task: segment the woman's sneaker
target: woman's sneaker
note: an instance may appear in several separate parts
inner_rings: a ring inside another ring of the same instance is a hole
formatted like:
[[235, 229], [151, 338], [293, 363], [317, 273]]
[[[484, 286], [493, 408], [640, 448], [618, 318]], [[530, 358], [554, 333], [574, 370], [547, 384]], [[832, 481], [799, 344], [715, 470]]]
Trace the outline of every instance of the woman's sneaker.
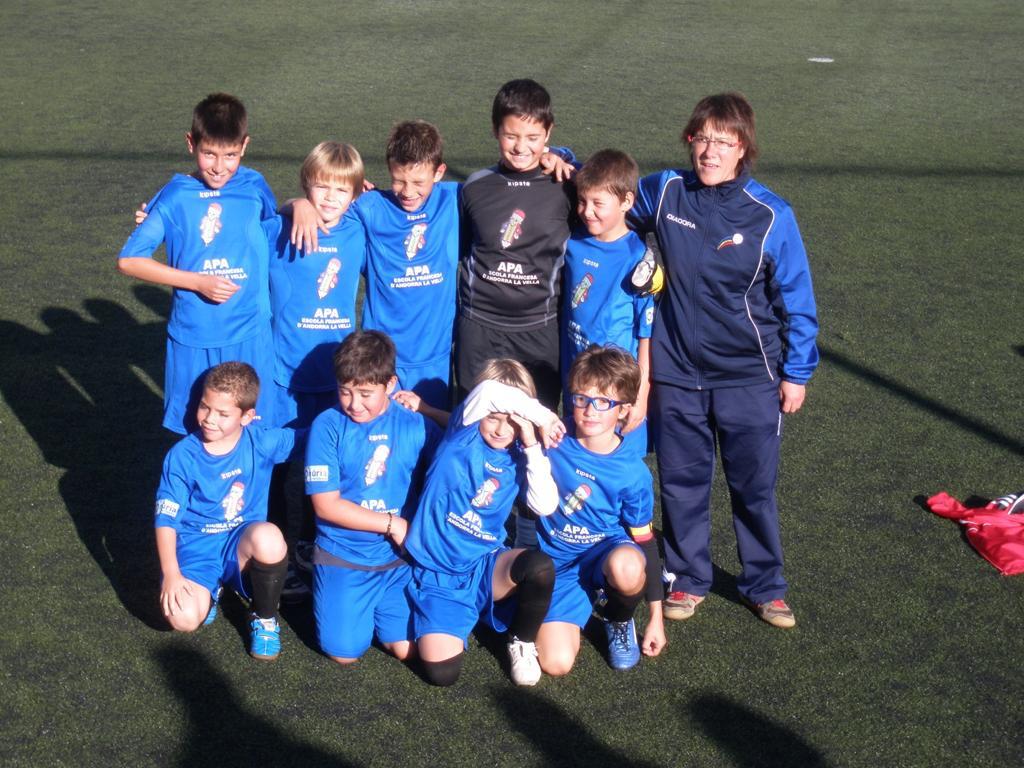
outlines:
[[673, 591], [668, 593], [663, 604], [663, 613], [665, 618], [675, 620], [685, 620], [692, 617], [700, 603], [704, 601], [705, 597], [681, 591]]
[[743, 597], [743, 602], [761, 619], [774, 627], [786, 629], [794, 627], [796, 623], [794, 613], [783, 599], [778, 599], [763, 603], [755, 603]]
[[274, 660], [279, 656], [281, 648], [280, 631], [279, 623], [276, 617], [263, 619], [252, 613], [250, 626], [251, 632], [250, 655], [256, 659], [266, 661]]

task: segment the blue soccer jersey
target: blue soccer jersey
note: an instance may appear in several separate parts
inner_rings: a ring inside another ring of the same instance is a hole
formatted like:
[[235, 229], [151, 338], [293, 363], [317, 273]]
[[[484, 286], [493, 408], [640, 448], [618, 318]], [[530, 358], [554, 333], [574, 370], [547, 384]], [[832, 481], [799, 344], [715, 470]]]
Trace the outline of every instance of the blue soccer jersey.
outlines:
[[[325, 411], [316, 418], [311, 429], [306, 455], [305, 486], [307, 495], [338, 491], [342, 499], [381, 514], [391, 513], [409, 519], [415, 507], [418, 481], [439, 439], [439, 429], [429, 420], [392, 402], [383, 413], [368, 423], [353, 422], [337, 407]], [[361, 566], [383, 565], [396, 561], [398, 554], [384, 534], [348, 529], [318, 518], [317, 523], [317, 546], [344, 561]]]
[[538, 519], [538, 541], [542, 550], [546, 552], [557, 562], [576, 559], [583, 552], [609, 538], [620, 538], [629, 531], [641, 536], [649, 534], [652, 522], [654, 501], [652, 476], [640, 457], [623, 443], [611, 454], [596, 454], [583, 447], [575, 437], [567, 435], [558, 447], [548, 452], [552, 474], [561, 498], [555, 513]]
[[243, 428], [239, 441], [232, 452], [218, 457], [207, 452], [198, 434], [192, 433], [174, 445], [165, 458], [156, 502], [155, 523], [156, 527], [172, 527], [180, 534], [227, 534], [244, 523], [263, 521], [267, 519], [267, 500], [271, 474], [274, 465], [288, 460], [296, 445], [296, 431], [289, 429], [266, 429], [253, 425]]
[[333, 366], [333, 355], [337, 345], [354, 330], [356, 299], [360, 275], [364, 266], [366, 244], [363, 227], [353, 218], [345, 217], [326, 235], [320, 235], [316, 252], [299, 251], [290, 241], [290, 222], [279, 216], [265, 223], [271, 248], [270, 281], [276, 363], [275, 379], [278, 384], [298, 392], [322, 392], [335, 390], [337, 386]]
[[590, 344], [614, 344], [628, 351], [636, 358], [640, 339], [650, 337], [654, 316], [653, 296], [639, 297], [630, 292], [630, 276], [635, 266], [643, 257], [647, 247], [633, 231], [612, 242], [603, 242], [578, 229], [569, 240], [564, 269], [562, 357], [561, 361], [563, 384], [567, 386], [568, 371], [574, 359]]
[[[402, 369], [450, 360], [455, 312], [459, 245], [458, 183], [441, 182], [436, 184], [424, 204], [414, 213], [402, 209], [391, 192], [370, 191], [355, 201], [349, 211], [363, 223], [367, 233], [366, 292], [361, 328], [384, 331], [393, 339], [397, 350], [397, 368]], [[411, 389], [415, 383], [403, 381], [402, 385]], [[446, 382], [448, 365], [443, 365]]]
[[469, 572], [485, 556], [501, 547], [505, 538], [504, 524], [525, 480], [522, 465], [510, 450], [492, 448], [484, 440], [476, 422], [448, 434], [440, 447], [428, 474], [426, 484], [405, 542], [406, 548], [418, 564], [430, 570], [454, 574]]
[[260, 221], [274, 215], [277, 202], [260, 173], [245, 167], [240, 168], [222, 189], [212, 190], [192, 176], [175, 175], [149, 203], [147, 218], [131, 233], [119, 257], [151, 257], [161, 244], [165, 244], [167, 264], [177, 269], [227, 278], [240, 286], [239, 290], [223, 304], [215, 304], [194, 291], [174, 289], [167, 334], [179, 344], [202, 348], [221, 347], [251, 338], [265, 329], [270, 317], [268, 282], [269, 246]]

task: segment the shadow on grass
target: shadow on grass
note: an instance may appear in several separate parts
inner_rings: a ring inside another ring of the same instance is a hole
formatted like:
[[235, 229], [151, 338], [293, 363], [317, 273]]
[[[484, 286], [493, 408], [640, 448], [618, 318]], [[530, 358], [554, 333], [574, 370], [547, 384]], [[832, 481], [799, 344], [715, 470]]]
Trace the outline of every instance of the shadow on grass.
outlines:
[[689, 702], [685, 716], [694, 720], [702, 727], [706, 735], [718, 745], [719, 750], [731, 756], [733, 765], [743, 768], [770, 768], [774, 766], [799, 766], [803, 768], [826, 768], [829, 764], [820, 753], [795, 733], [746, 706], [717, 695], [704, 694]]
[[918, 391], [912, 389], [859, 363], [840, 353], [823, 346], [818, 346], [822, 359], [878, 387], [885, 389], [918, 407], [944, 418], [959, 428], [977, 435], [1000, 447], [1024, 457], [1024, 443], [1010, 435], [988, 426], [955, 409], [948, 406]]
[[539, 764], [565, 766], [586, 766], [590, 768], [599, 768], [603, 766], [633, 766], [637, 768], [653, 768], [653, 764], [636, 760], [635, 755], [609, 747], [591, 735], [585, 723], [572, 719], [561, 709], [536, 694], [520, 689], [503, 687], [489, 692], [493, 701], [505, 714], [508, 726], [522, 734], [535, 750], [544, 754]]
[[[47, 329], [44, 333], [12, 322], [0, 321], [0, 392], [50, 465], [66, 470], [59, 481], [59, 490], [79, 536], [129, 612], [153, 627], [165, 627], [157, 606], [158, 576], [152, 526], [152, 508], [163, 455], [176, 438], [161, 428], [162, 404], [153, 382], [162, 382], [165, 322], [140, 324], [120, 305], [100, 298], [83, 301], [84, 313], [54, 306], [41, 311], [40, 319]], [[139, 285], [135, 294], [164, 317], [169, 310], [169, 295], [159, 289]]]
[[282, 731], [280, 726], [259, 715], [245, 711], [231, 689], [230, 683], [195, 650], [179, 648], [163, 648], [154, 655], [163, 669], [171, 690], [185, 705], [187, 721], [184, 731], [183, 745], [174, 762], [181, 766], [240, 766], [267, 765], [324, 766], [332, 768], [354, 768], [358, 765], [297, 741]]

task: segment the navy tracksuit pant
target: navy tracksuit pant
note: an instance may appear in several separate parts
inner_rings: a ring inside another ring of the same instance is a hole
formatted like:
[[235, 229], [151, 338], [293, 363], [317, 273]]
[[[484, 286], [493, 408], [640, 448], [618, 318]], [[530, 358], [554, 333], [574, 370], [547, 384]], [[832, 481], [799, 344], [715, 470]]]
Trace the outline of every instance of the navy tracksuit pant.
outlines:
[[652, 418], [660, 479], [665, 551], [665, 570], [671, 583], [670, 590], [705, 596], [712, 585], [710, 497], [717, 444], [730, 494], [738, 551], [742, 569], [738, 582], [739, 593], [752, 602], [761, 603], [784, 597], [788, 586], [782, 574], [783, 560], [775, 495], [781, 436], [781, 416], [777, 381], [747, 386], [694, 390], [656, 382], [653, 389]]

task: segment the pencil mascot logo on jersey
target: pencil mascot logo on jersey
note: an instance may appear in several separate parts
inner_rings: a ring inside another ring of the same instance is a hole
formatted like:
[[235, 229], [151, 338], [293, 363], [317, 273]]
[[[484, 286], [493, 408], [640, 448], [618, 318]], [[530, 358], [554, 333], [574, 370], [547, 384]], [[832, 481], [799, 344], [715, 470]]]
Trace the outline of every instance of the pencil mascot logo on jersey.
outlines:
[[209, 246], [222, 229], [222, 223], [221, 219], [222, 207], [219, 203], [214, 202], [210, 204], [205, 215], [201, 221], [199, 226], [202, 240], [206, 246]]
[[237, 517], [244, 505], [244, 501], [243, 496], [245, 487], [243, 483], [235, 481], [231, 486], [228, 494], [221, 503], [225, 511], [225, 520], [230, 521]]
[[418, 223], [413, 226], [409, 234], [404, 240], [405, 252], [408, 260], [412, 260], [425, 245], [425, 233], [427, 229], [427, 224], [423, 223]]
[[501, 244], [502, 248], [508, 248], [514, 241], [518, 239], [522, 233], [522, 225], [526, 216], [524, 210], [516, 209], [502, 227], [500, 231], [501, 235]]

